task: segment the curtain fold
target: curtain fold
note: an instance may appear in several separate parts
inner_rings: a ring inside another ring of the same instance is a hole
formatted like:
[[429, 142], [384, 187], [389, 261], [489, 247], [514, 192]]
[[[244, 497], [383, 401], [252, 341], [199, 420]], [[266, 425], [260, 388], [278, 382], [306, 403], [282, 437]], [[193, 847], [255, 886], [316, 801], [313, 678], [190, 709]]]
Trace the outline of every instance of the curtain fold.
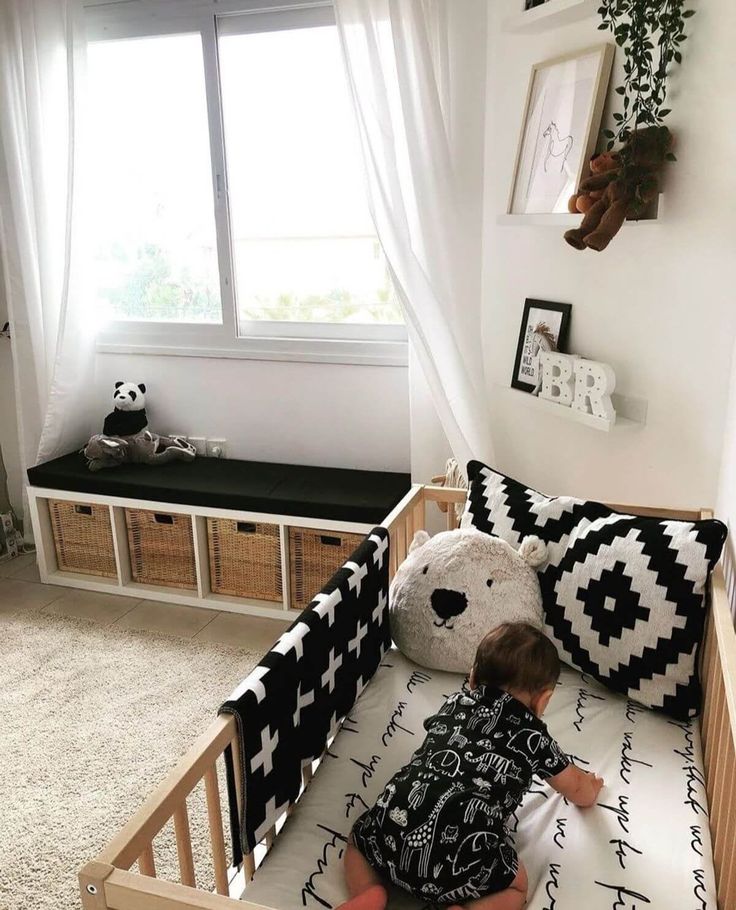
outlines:
[[86, 243], [82, 228], [84, 197], [82, 186], [81, 93], [85, 46], [82, 0], [0, 0], [0, 246], [12, 340], [22, 464], [26, 467], [82, 446], [95, 422], [91, 410], [94, 363], [94, 321], [84, 280]]
[[470, 457], [494, 460], [482, 355], [480, 296], [476, 282], [469, 280], [471, 271], [480, 269], [480, 261], [469, 262], [469, 250], [479, 247], [469, 242], [469, 229], [460, 202], [451, 125], [447, 15], [449, 0], [335, 0], [336, 17], [364, 158], [369, 203], [377, 231], [401, 301], [410, 339], [426, 378], [437, 412], [454, 454], [463, 466]]

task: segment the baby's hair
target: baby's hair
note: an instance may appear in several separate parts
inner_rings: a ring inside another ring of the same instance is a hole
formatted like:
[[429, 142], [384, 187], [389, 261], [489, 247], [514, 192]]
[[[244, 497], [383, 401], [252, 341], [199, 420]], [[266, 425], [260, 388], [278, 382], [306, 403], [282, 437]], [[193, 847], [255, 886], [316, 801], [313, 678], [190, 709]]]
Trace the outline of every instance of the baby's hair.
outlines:
[[532, 693], [537, 693], [555, 686], [560, 675], [560, 661], [554, 644], [540, 631], [528, 623], [518, 622], [502, 624], [487, 634], [478, 647], [473, 668], [475, 686], [483, 685]]

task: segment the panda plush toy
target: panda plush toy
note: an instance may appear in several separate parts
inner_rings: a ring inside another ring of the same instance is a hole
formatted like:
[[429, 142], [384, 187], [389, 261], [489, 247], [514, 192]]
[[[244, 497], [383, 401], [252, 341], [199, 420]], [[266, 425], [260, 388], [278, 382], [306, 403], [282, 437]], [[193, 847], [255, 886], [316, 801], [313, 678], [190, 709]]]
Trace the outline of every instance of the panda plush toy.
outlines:
[[160, 436], [149, 430], [146, 412], [146, 385], [120, 381], [115, 384], [113, 396], [114, 410], [105, 417], [103, 432], [92, 437], [83, 451], [90, 471], [97, 471], [127, 463], [158, 465], [176, 461], [192, 461], [195, 456], [195, 449], [182, 437]]
[[114, 410], [106, 416], [103, 427], [103, 434], [107, 436], [115, 436], [124, 437], [134, 435], [146, 429], [148, 424], [145, 406], [146, 385], [142, 384], [135, 384], [131, 382], [117, 381], [113, 397]]

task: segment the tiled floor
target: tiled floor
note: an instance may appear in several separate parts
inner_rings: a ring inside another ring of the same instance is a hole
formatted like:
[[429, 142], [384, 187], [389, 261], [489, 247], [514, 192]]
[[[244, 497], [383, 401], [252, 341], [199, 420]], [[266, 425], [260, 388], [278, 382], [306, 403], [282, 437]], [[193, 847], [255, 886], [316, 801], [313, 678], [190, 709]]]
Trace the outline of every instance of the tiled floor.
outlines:
[[90, 620], [115, 628], [151, 631], [215, 643], [241, 645], [257, 652], [267, 650], [275, 640], [290, 624], [291, 619], [281, 621], [149, 600], [142, 600], [116, 595], [41, 584], [33, 555], [29, 553], [14, 560], [0, 562], [0, 613], [23, 608]]

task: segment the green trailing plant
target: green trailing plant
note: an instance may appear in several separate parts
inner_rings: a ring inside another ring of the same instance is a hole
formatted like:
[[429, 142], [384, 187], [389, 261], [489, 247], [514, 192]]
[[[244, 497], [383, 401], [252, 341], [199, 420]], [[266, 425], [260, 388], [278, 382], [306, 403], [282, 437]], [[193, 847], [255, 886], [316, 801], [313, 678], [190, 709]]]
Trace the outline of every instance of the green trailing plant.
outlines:
[[[603, 130], [609, 152], [618, 141], [626, 146], [633, 133], [643, 127], [665, 127], [664, 121], [671, 110], [665, 106], [667, 91], [667, 82], [672, 66], [682, 63], [682, 44], [686, 40], [685, 29], [686, 20], [694, 15], [694, 10], [685, 8], [685, 0], [602, 0], [598, 12], [602, 20], [599, 29], [611, 31], [617, 45], [623, 49], [625, 55], [623, 84], [618, 86], [615, 91], [622, 99], [622, 109], [613, 114], [615, 128]], [[676, 160], [670, 151], [666, 155], [667, 160]]]

